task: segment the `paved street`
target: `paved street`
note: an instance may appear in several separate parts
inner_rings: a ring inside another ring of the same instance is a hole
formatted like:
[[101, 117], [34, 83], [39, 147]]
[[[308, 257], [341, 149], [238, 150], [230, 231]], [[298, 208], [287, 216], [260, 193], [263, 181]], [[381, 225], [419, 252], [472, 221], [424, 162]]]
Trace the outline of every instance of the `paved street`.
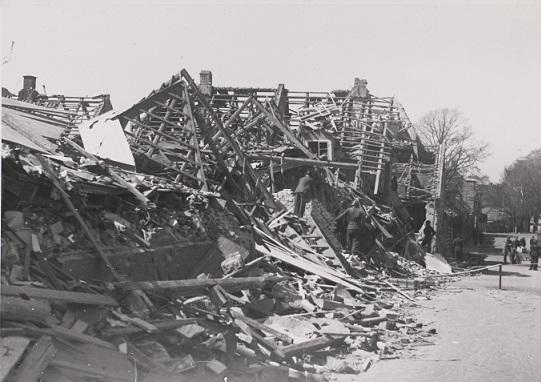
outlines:
[[[438, 292], [432, 300], [423, 302], [412, 312], [423, 321], [438, 329], [438, 335], [432, 339], [438, 343], [434, 346], [423, 347], [402, 359], [378, 362], [368, 373], [357, 376], [351, 380], [372, 382], [391, 381], [395, 382], [454, 381], [541, 381], [541, 272], [528, 271], [528, 266], [505, 265], [503, 275], [503, 289], [498, 291], [498, 276], [497, 269], [484, 275], [463, 278], [460, 282], [449, 284], [446, 289]], [[502, 257], [499, 253], [487, 257], [488, 263], [500, 261]], [[499, 246], [498, 239], [495, 244]]]

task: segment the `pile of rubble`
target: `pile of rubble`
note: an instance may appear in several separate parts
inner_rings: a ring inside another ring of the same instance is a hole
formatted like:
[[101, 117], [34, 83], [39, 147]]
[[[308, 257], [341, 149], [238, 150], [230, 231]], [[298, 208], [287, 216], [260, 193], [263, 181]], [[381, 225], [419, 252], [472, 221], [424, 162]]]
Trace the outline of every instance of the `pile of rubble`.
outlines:
[[[88, 152], [83, 141], [58, 135], [54, 152], [43, 150], [43, 136], [35, 140], [42, 149], [7, 140], [2, 149], [3, 177], [1, 331], [5, 353], [2, 379], [17, 381], [111, 380], [116, 381], [242, 380], [273, 380], [289, 378], [318, 381], [328, 379], [334, 373], [361, 373], [379, 360], [399, 357], [403, 350], [432, 343], [429, 338], [435, 331], [408, 317], [406, 308], [418, 299], [425, 299], [433, 288], [426, 276], [437, 273], [423, 265], [424, 251], [412, 240], [408, 222], [401, 221], [394, 208], [377, 202], [327, 169], [320, 174], [327, 194], [314, 195], [302, 218], [293, 214], [293, 194], [287, 186], [279, 190], [272, 161], [250, 160], [247, 149], [271, 147], [259, 145], [254, 137], [248, 146], [239, 147], [243, 126], [231, 136], [227, 129], [242, 111], [240, 107], [222, 123], [184, 73], [185, 83], [175, 77], [136, 106], [118, 115], [118, 119], [145, 126], [151, 137], [125, 127], [131, 145], [138, 167], [138, 171]], [[362, 260], [343, 251], [334, 217], [339, 198], [347, 202], [359, 197], [373, 230], [370, 250]], [[249, 126], [277, 126], [290, 143], [301, 144], [272, 110], [253, 98]], [[337, 127], [337, 105], [327, 113], [307, 108], [302, 112], [318, 113], [317, 126]], [[159, 98], [167, 95], [183, 105], [172, 123], [169, 114], [158, 115], [148, 104], [160, 105], [169, 111], [177, 103]], [[165, 125], [186, 123], [179, 131], [186, 140], [148, 122], [155, 117]], [[178, 146], [158, 145], [157, 135]], [[262, 167], [269, 170], [263, 178], [257, 175]], [[172, 158], [182, 157], [183, 166], [173, 162]], [[332, 124], [320, 120], [332, 116]], [[190, 91], [199, 101], [190, 101]], [[306, 154], [315, 163], [319, 158]]]

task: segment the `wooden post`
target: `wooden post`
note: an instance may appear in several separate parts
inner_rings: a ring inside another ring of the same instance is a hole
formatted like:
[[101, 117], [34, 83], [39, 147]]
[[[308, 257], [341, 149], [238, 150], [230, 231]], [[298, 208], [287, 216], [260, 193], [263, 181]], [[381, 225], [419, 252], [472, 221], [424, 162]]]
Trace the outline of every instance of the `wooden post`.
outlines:
[[412, 177], [413, 157], [413, 153], [410, 157], [408, 169], [408, 174], [406, 184], [406, 198], [410, 198], [411, 192], [411, 183]]
[[441, 144], [438, 150], [439, 150], [437, 158], [436, 183], [434, 204], [435, 210], [435, 216], [433, 224], [433, 229], [436, 231], [434, 247], [436, 252], [445, 255], [445, 245], [444, 241], [445, 233], [444, 211], [445, 207], [444, 188], [444, 173], [445, 145]]
[[387, 130], [387, 122], [384, 122], [384, 127], [382, 135], [381, 140], [380, 148], [378, 158], [378, 166], [377, 170], [376, 175], [374, 190], [374, 195], [377, 195], [379, 188], [380, 179], [383, 165], [383, 158], [385, 146], [385, 142]]
[[183, 93], [185, 100], [185, 111], [189, 116], [189, 120], [187, 126], [192, 132], [191, 143], [195, 149], [193, 151], [194, 155], [194, 159], [198, 168], [197, 172], [197, 176], [201, 183], [201, 189], [208, 192], [208, 187], [206, 181], [204, 171], [203, 164], [200, 151], [198, 139], [196, 133], [196, 122], [193, 116], [191, 104], [188, 92], [188, 90], [184, 85], [183, 89]]
[[361, 127], [360, 152], [360, 156], [358, 159], [358, 171], [356, 174], [355, 183], [355, 187], [360, 190], [362, 189], [362, 179], [363, 161], [365, 154], [365, 147], [366, 143], [365, 140], [366, 136], [365, 134], [366, 128], [365, 124], [359, 121], [356, 122], [361, 123]]
[[269, 162], [269, 168], [271, 184], [271, 193], [273, 194], [276, 192], [275, 187], [274, 168], [273, 164], [273, 160], [271, 159]]
[[499, 264], [499, 289], [502, 289], [502, 264]]

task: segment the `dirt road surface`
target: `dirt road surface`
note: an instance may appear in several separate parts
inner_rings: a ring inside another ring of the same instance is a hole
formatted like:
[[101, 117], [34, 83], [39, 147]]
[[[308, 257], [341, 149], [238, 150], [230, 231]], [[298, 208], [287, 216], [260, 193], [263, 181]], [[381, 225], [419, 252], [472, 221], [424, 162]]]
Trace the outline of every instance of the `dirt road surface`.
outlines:
[[[426, 346], [404, 355], [403, 359], [380, 361], [365, 373], [339, 381], [386, 382], [426, 382], [430, 381], [455, 382], [476, 382], [487, 381], [496, 382], [541, 381], [541, 272], [529, 271], [526, 265], [505, 265], [503, 269], [502, 290], [498, 289], [498, 269], [479, 276], [466, 277], [455, 283], [448, 284], [446, 288], [437, 292], [430, 300], [420, 302], [418, 307], [411, 312], [423, 322], [436, 329], [439, 333], [430, 339], [437, 343], [433, 346]], [[489, 264], [503, 261], [503, 256], [493, 250], [486, 260]], [[496, 238], [495, 246], [499, 249], [503, 243], [502, 238]]]

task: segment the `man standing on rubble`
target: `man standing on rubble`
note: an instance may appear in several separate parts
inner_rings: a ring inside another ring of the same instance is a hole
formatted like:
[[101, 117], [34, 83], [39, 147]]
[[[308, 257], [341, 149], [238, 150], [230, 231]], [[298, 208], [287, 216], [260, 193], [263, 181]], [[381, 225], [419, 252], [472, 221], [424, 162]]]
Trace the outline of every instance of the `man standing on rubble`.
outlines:
[[347, 246], [350, 253], [357, 256], [361, 256], [361, 239], [363, 231], [366, 227], [366, 223], [364, 213], [360, 206], [360, 202], [358, 200], [354, 200], [351, 206], [335, 218], [336, 221], [340, 220], [345, 217], [347, 223], [346, 232]]
[[298, 217], [303, 217], [305, 211], [306, 201], [309, 192], [311, 187], [312, 181], [311, 173], [308, 170], [305, 175], [300, 178], [297, 186], [294, 192], [295, 196], [295, 208], [294, 212]]

